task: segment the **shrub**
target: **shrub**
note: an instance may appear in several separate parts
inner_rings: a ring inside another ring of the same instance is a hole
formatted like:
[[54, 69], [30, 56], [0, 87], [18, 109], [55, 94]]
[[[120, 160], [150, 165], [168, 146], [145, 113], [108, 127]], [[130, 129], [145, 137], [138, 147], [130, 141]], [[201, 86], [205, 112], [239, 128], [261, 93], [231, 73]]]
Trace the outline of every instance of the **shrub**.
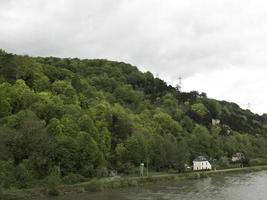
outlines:
[[103, 186], [102, 182], [96, 179], [94, 179], [89, 182], [91, 183], [89, 183], [85, 186], [85, 190], [91, 192], [98, 192], [103, 190]]
[[196, 179], [200, 178], [200, 173], [189, 173], [188, 176], [189, 179]]
[[15, 182], [15, 179], [14, 174], [11, 173], [15, 171], [14, 168], [13, 163], [10, 161], [0, 161], [0, 183], [2, 188], [9, 188], [11, 184]]
[[3, 195], [4, 191], [3, 184], [1, 182], [0, 184], [0, 199], [3, 199], [4, 193]]
[[28, 171], [26, 167], [23, 163], [22, 163], [17, 166], [16, 167], [14, 170], [14, 176], [16, 180], [18, 188], [26, 188], [28, 185], [30, 180], [30, 176]]
[[9, 190], [8, 192], [6, 191], [2, 193], [2, 197], [1, 195], [0, 198], [2, 200], [28, 200], [30, 199], [29, 195], [28, 195], [24, 192], [22, 190], [18, 190], [13, 188], [14, 189]]
[[128, 186], [138, 186], [138, 182], [135, 180], [129, 180], [128, 184], [130, 185]]
[[81, 174], [85, 177], [87, 178], [95, 176], [94, 175], [94, 166], [92, 165], [87, 165], [89, 166], [84, 166], [82, 170], [81, 169]]
[[120, 186], [123, 187], [128, 187], [129, 185], [129, 181], [126, 179], [120, 181]]
[[108, 175], [108, 169], [105, 167], [98, 167], [96, 170], [96, 176], [99, 177], [107, 177]]
[[228, 157], [224, 156], [220, 158], [218, 162], [218, 165], [221, 167], [225, 168], [229, 167], [230, 163], [229, 165], [229, 161]]
[[252, 166], [265, 165], [266, 164], [266, 160], [261, 158], [254, 158], [256, 159], [251, 159], [250, 162], [251, 167]]
[[119, 181], [115, 181], [111, 182], [111, 186], [110, 184], [111, 188], [119, 188], [121, 185]]
[[85, 181], [85, 178], [79, 174], [70, 174], [66, 176], [65, 175], [62, 179], [62, 182], [65, 184], [73, 184]]
[[59, 194], [59, 192], [57, 188], [54, 187], [48, 190], [48, 195], [54, 196], [58, 196]]
[[56, 175], [51, 175], [47, 177], [47, 184], [48, 194], [54, 196], [60, 195], [59, 194], [59, 190], [58, 192], [57, 186], [60, 184], [61, 180], [60, 182], [60, 177]]
[[207, 178], [208, 176], [208, 174], [204, 172], [202, 172], [198, 175], [200, 175], [200, 178]]

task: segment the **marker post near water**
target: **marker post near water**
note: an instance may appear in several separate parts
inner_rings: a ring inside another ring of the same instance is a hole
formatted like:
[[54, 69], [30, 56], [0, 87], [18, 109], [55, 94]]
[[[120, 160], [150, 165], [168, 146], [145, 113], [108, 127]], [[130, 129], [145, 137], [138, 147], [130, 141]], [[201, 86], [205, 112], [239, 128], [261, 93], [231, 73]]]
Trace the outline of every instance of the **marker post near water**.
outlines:
[[140, 163], [140, 176], [143, 176], [144, 174], [144, 163]]

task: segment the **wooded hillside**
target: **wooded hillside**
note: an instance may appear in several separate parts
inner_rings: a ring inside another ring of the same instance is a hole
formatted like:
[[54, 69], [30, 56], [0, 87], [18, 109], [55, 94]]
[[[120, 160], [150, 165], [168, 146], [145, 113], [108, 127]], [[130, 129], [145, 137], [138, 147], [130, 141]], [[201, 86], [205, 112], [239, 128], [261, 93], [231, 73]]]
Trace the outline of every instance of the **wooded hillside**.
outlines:
[[[184, 171], [184, 164], [191, 165], [192, 160], [200, 154], [222, 163], [233, 154], [237, 152], [243, 152], [249, 160], [265, 160], [267, 153], [267, 115], [261, 116], [240, 108], [237, 104], [214, 100], [209, 98], [203, 93], [193, 92], [185, 93], [167, 84], [162, 80], [153, 76], [150, 72], [142, 73], [135, 67], [125, 63], [105, 60], [73, 59], [63, 59], [51, 57], [44, 58], [40, 57], [19, 56], [0, 51], [0, 179], [6, 187], [14, 186], [20, 188], [24, 188], [58, 174], [63, 179], [74, 174], [80, 177], [96, 177], [106, 176], [109, 170], [115, 170], [121, 173], [133, 173], [140, 163], [149, 161], [150, 168], [157, 171], [173, 169], [179, 171]], [[221, 124], [211, 125], [212, 119], [219, 119]]]

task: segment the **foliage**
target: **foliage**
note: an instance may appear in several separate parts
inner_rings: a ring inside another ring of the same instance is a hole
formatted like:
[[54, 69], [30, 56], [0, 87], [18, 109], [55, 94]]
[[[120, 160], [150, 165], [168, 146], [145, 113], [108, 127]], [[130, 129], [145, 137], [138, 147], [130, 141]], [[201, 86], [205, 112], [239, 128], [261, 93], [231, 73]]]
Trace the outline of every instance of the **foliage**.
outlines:
[[[122, 173], [130, 173], [137, 170], [141, 161], [152, 170], [184, 171], [185, 164], [190, 165], [195, 156], [204, 155], [209, 158], [219, 160], [220, 165], [227, 167], [229, 158], [236, 152], [242, 152], [246, 157], [247, 162], [258, 163], [265, 163], [267, 150], [267, 114], [261, 116], [242, 109], [236, 104], [207, 98], [207, 94], [194, 91], [188, 93], [182, 92], [166, 83], [149, 72], [142, 73], [135, 67], [125, 63], [102, 60], [74, 59], [49, 57], [45, 58], [39, 57], [19, 56], [7, 53], [1, 50], [0, 55], [0, 176], [2, 187], [15, 187], [22, 188], [29, 187], [40, 180], [47, 180], [51, 194], [57, 195], [56, 185], [61, 182], [74, 183], [87, 178], [108, 176], [110, 169]], [[219, 119], [221, 123], [213, 127], [211, 123], [212, 119]], [[92, 186], [87, 190], [101, 190], [101, 185]]]
[[91, 180], [89, 184], [86, 185], [85, 190], [89, 192], [99, 192], [103, 190], [103, 184], [100, 180], [94, 179], [92, 180]]

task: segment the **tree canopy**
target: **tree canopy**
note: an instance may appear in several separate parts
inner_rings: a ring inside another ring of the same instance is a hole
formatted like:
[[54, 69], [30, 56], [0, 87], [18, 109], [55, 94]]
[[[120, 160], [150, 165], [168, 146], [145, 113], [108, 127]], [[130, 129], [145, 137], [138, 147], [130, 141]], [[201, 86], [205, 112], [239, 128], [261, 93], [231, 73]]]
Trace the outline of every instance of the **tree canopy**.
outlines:
[[[149, 72], [142, 73], [135, 67], [125, 63], [98, 59], [91, 60], [87, 59], [19, 56], [0, 51], [0, 178], [4, 183], [5, 187], [27, 187], [36, 180], [43, 180], [50, 176], [55, 168], [59, 168], [61, 177], [76, 174], [87, 178], [107, 175], [108, 170], [116, 170], [123, 173], [130, 173], [142, 162], [149, 162], [149, 166], [154, 170], [163, 170], [174, 169], [180, 171], [184, 171], [184, 163], [189, 165], [196, 155], [204, 155], [211, 159], [218, 159], [229, 157], [236, 152], [241, 152], [251, 159], [256, 158], [266, 159], [267, 147], [267, 119], [266, 115], [261, 116], [242, 109], [236, 104], [208, 98], [206, 94], [194, 91], [187, 93], [166, 84], [163, 80], [156, 78]], [[212, 125], [212, 119], [220, 120], [220, 124]]]

